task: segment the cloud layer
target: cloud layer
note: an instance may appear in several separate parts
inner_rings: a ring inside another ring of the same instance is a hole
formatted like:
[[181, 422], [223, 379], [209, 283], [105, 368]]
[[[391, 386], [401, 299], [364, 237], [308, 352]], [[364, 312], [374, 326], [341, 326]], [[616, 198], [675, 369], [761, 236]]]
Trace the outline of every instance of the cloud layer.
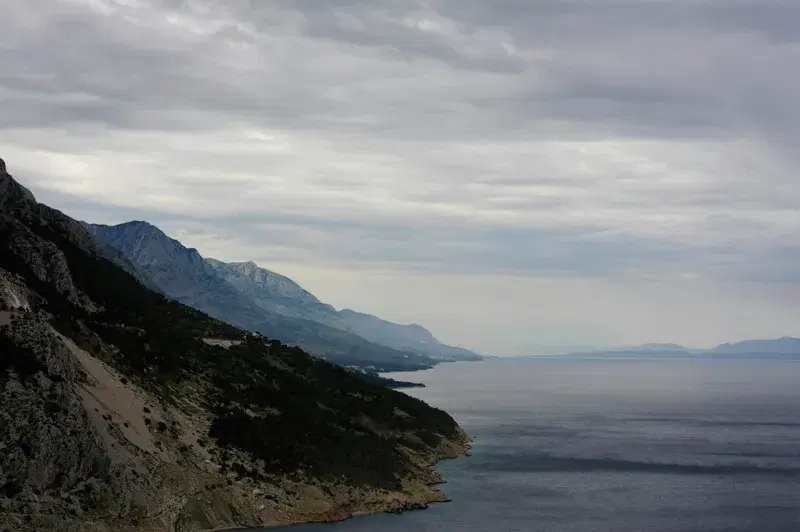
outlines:
[[[0, 37], [1, 147], [11, 171], [45, 199], [76, 216], [104, 223], [143, 217], [224, 258], [248, 258], [305, 271], [312, 286], [327, 270], [394, 273], [395, 277], [427, 275], [447, 283], [447, 275], [612, 281], [685, 282], [728, 283], [726, 290], [749, 283], [783, 283], [783, 293], [797, 293], [800, 280], [800, 185], [798, 181], [800, 106], [800, 4], [777, 0], [579, 1], [365, 1], [57, 0], [45, 4], [8, 0], [0, 8], [8, 27]], [[590, 326], [622, 340], [626, 317], [619, 313], [615, 322]], [[339, 306], [367, 303], [367, 297], [330, 292]], [[410, 315], [420, 310], [406, 301], [388, 317]], [[729, 304], [746, 304], [742, 290]], [[525, 318], [516, 316], [515, 327], [526, 328]]]

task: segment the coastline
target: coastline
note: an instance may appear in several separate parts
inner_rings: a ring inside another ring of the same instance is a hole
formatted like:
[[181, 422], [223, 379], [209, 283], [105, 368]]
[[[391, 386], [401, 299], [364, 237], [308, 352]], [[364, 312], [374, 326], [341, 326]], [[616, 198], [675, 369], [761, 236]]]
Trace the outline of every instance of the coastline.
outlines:
[[[435, 487], [446, 483], [442, 476], [436, 469], [441, 462], [470, 456], [472, 438], [460, 429], [459, 441], [445, 441], [438, 450], [419, 464], [422, 470], [420, 475], [404, 480], [404, 491], [389, 492], [384, 500], [350, 502], [315, 515], [298, 515], [290, 516], [288, 521], [282, 518], [274, 522], [265, 521], [260, 529], [277, 529], [302, 524], [317, 524], [341, 522], [352, 518], [385, 513], [401, 514], [409, 511], [426, 509], [432, 504], [446, 503], [452, 501], [444, 491]], [[251, 528], [246, 530], [259, 530]]]
[[[372, 497], [363, 499], [364, 492], [344, 494], [344, 500], [318, 513], [306, 513], [288, 508], [266, 510], [261, 513], [261, 523], [255, 526], [221, 527], [204, 530], [200, 532], [252, 532], [269, 529], [283, 529], [302, 524], [320, 524], [341, 522], [354, 518], [384, 513], [401, 514], [410, 511], [428, 509], [431, 505], [452, 502], [444, 491], [436, 487], [447, 482], [436, 469], [441, 462], [470, 456], [472, 438], [460, 429], [458, 440], [449, 440], [442, 443], [437, 450], [419, 462], [420, 470], [418, 475], [404, 479], [402, 491], [371, 493]], [[297, 506], [302, 507], [305, 501], [297, 500]]]

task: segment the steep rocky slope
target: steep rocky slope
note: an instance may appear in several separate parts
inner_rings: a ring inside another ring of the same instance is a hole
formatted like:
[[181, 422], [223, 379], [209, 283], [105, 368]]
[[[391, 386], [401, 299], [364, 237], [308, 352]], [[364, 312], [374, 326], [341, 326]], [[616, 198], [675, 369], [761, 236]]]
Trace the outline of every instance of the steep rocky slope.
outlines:
[[214, 268], [217, 274], [240, 293], [248, 297], [263, 309], [285, 316], [311, 320], [341, 329], [343, 324], [337, 322], [335, 308], [322, 302], [315, 296], [287, 277], [259, 267], [253, 262], [228, 263], [210, 258], [206, 261]]
[[[115, 226], [86, 224], [86, 228], [105, 246], [119, 252], [164, 293], [176, 300], [200, 310], [216, 318], [302, 348], [337, 364], [355, 366], [373, 371], [417, 370], [431, 367], [435, 362], [426, 356], [398, 350], [371, 342], [356, 334], [315, 321], [299, 314], [279, 312], [286, 306], [280, 303], [266, 305], [239, 290], [240, 286], [232, 284], [209, 262], [204, 259], [196, 249], [187, 248], [149, 223], [137, 221]], [[275, 289], [281, 283], [295, 298], [300, 291], [276, 278], [272, 278], [264, 284]]]
[[4, 171], [0, 172], [0, 402], [0, 530], [141, 531], [193, 530], [340, 519], [357, 512], [414, 509], [444, 496], [430, 485], [440, 480], [430, 468], [437, 460], [466, 453], [467, 438], [450, 416], [404, 394], [365, 382], [345, 370], [260, 335], [247, 333], [151, 291], [107, 257], [81, 225], [61, 213], [40, 204]]
[[480, 356], [472, 351], [442, 344], [425, 328], [417, 324], [403, 325], [384, 320], [375, 316], [346, 309], [338, 311], [332, 306], [322, 302], [289, 278], [257, 266], [254, 262], [238, 263], [227, 263], [213, 259], [206, 259], [219, 275], [242, 294], [250, 298], [260, 307], [282, 315], [307, 319], [355, 334], [372, 342], [402, 351], [417, 353], [442, 361], [479, 360]]

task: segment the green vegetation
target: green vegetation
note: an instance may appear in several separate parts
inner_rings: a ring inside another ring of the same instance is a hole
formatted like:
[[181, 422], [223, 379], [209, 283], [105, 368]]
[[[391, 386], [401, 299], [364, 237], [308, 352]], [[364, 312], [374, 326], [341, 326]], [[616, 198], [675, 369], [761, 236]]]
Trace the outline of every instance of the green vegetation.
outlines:
[[[424, 429], [450, 437], [456, 436], [456, 426], [447, 414], [429, 407], [420, 401], [383, 387], [370, 384], [346, 370], [308, 356], [296, 348], [288, 348], [276, 342], [268, 344], [256, 338], [233, 348], [223, 364], [227, 371], [213, 374], [214, 408], [218, 415], [211, 429], [211, 436], [220, 442], [251, 453], [265, 462], [267, 472], [288, 472], [301, 469], [318, 477], [347, 478], [356, 483], [376, 485], [389, 489], [397, 486], [392, 480], [407, 467], [405, 456], [397, 449], [397, 435]], [[434, 447], [440, 443], [439, 436], [429, 443]], [[396, 409], [402, 410], [407, 416], [395, 415]]]

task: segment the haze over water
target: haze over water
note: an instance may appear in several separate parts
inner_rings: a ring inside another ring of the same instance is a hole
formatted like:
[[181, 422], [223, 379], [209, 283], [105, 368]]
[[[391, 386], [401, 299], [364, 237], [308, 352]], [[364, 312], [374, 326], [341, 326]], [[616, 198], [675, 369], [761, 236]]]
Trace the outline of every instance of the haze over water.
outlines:
[[611, 532], [639, 531], [700, 532], [800, 532], [800, 359], [696, 359], [600, 360], [560, 357], [528, 360], [501, 360], [440, 366], [430, 371], [392, 377], [425, 382], [429, 387], [408, 392], [450, 412], [476, 440], [471, 458], [448, 462], [440, 467], [449, 483], [443, 486], [455, 502], [400, 516], [382, 515], [356, 519], [337, 524], [292, 527], [293, 532], [419, 531], [428, 532], [482, 531]]

